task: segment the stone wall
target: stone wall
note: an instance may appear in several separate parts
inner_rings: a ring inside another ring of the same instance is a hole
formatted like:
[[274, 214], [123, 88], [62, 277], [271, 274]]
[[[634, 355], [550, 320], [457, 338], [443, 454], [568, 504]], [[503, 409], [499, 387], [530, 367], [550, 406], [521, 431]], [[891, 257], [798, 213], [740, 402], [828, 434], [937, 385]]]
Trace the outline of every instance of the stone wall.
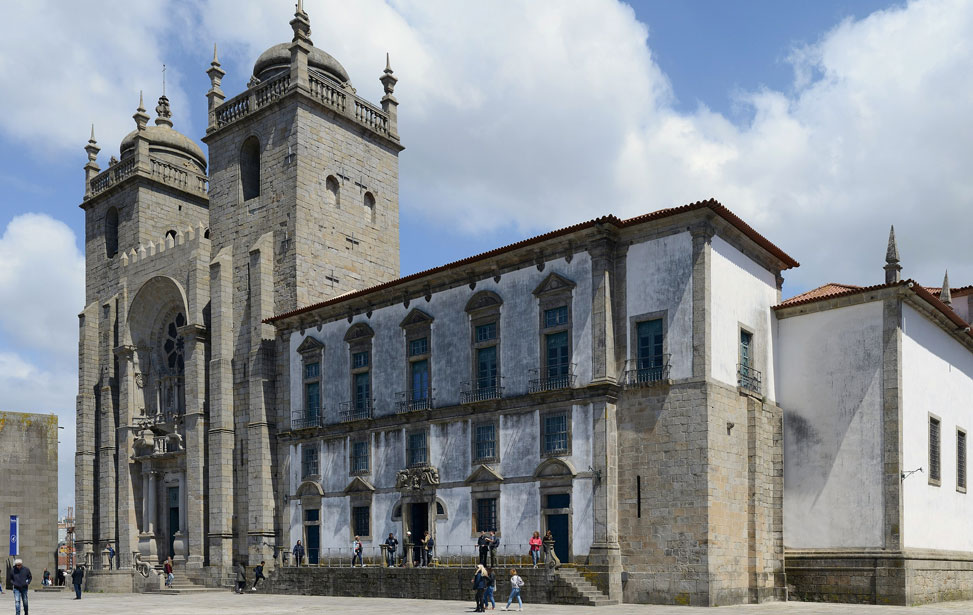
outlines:
[[[57, 417], [52, 415], [0, 412], [0, 476], [2, 480], [0, 491], [0, 535], [5, 543], [10, 539], [9, 522], [11, 515], [19, 515], [20, 556], [37, 580], [46, 568], [53, 572], [56, 567], [55, 555], [57, 544], [58, 477], [57, 448], [58, 432]], [[9, 551], [4, 547], [4, 557]]]
[[[395, 568], [349, 568], [283, 567], [271, 571], [265, 584], [261, 583], [260, 592], [268, 593], [355, 597], [405, 598], [433, 600], [468, 600], [472, 603], [475, 597], [471, 582], [475, 572], [470, 568], [427, 568], [417, 569]], [[525, 584], [521, 595], [524, 603], [567, 604], [590, 604], [587, 598], [568, 582], [556, 574], [540, 569], [517, 569]], [[508, 569], [498, 570], [495, 602], [505, 605], [510, 589]], [[248, 569], [248, 579], [252, 580], [254, 572]]]
[[973, 560], [967, 556], [945, 553], [920, 553], [820, 551], [788, 551], [785, 559], [790, 598], [807, 601], [902, 605], [915, 605], [944, 601], [973, 599]]

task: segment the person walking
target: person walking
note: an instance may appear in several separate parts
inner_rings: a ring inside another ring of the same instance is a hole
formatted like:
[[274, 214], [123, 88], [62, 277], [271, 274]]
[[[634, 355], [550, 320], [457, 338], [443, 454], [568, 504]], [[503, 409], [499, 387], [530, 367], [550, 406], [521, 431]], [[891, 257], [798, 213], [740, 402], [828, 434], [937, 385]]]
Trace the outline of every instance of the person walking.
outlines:
[[533, 564], [533, 568], [537, 568], [539, 557], [543, 542], [538, 531], [534, 531], [532, 537], [529, 541], [529, 551]]
[[305, 554], [305, 549], [302, 543], [299, 539], [293, 549], [293, 554], [295, 559], [295, 563], [298, 567], [302, 565]]
[[487, 568], [487, 581], [484, 594], [483, 605], [485, 611], [486, 604], [491, 602], [491, 610], [495, 610], [496, 604], [494, 598], [494, 593], [496, 586], [496, 576], [495, 576], [492, 568]]
[[22, 602], [24, 615], [28, 615], [28, 588], [32, 578], [31, 572], [29, 568], [23, 565], [23, 561], [19, 558], [14, 561], [14, 566], [7, 571], [6, 583], [12, 585], [15, 602], [15, 615], [20, 615]]
[[117, 553], [110, 542], [107, 547], [109, 554], [109, 570], [113, 570], [116, 554]]
[[266, 578], [263, 573], [265, 561], [261, 560], [260, 564], [255, 568], [255, 579], [251, 591], [253, 592], [257, 591], [257, 585], [260, 580]]
[[362, 558], [363, 546], [359, 536], [355, 535], [353, 543], [353, 556], [351, 562], [351, 566], [354, 567], [357, 560], [360, 567], [364, 567]]
[[478, 565], [472, 582], [475, 593], [476, 607], [474, 612], [485, 612], [483, 604], [484, 597], [487, 580], [487, 573], [486, 568], [482, 565]]
[[51, 585], [51, 575], [48, 569], [46, 567], [43, 572], [42, 585], [46, 587]]
[[240, 594], [244, 593], [245, 589], [246, 581], [246, 570], [242, 562], [238, 562], [236, 566], [236, 576], [237, 588], [236, 593]]
[[497, 568], [497, 552], [500, 542], [500, 537], [497, 535], [495, 530], [491, 531], [489, 536], [490, 542], [489, 546], [490, 564], [490, 568]]
[[165, 586], [171, 590], [174, 579], [174, 568], [172, 558], [168, 557], [164, 564], [164, 571], [166, 575]]
[[[511, 589], [506, 606], [501, 610], [509, 610], [513, 599], [516, 597], [519, 606], [519, 610], [523, 611], [523, 605], [521, 597], [521, 588], [523, 587], [524, 583], [523, 579], [519, 576], [516, 569], [511, 569], [510, 574], [510, 579]], [[535, 535], [539, 534], [535, 531]]]
[[485, 531], [481, 531], [477, 543], [479, 550], [479, 565], [485, 568], [487, 563], [487, 559], [490, 541]]
[[82, 587], [84, 575], [84, 568], [79, 564], [71, 574], [72, 582], [76, 596], [75, 600], [80, 600], [82, 593]]
[[393, 533], [390, 532], [389, 535], [384, 544], [386, 551], [385, 556], [386, 554], [387, 563], [389, 567], [395, 567], [395, 559], [398, 542]]

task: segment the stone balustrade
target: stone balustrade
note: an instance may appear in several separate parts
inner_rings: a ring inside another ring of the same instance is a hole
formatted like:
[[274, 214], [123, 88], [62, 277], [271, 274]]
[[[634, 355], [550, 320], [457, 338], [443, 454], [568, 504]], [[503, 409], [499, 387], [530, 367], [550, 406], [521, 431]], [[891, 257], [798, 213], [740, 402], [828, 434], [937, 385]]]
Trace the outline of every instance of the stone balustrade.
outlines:
[[[389, 115], [377, 107], [353, 94], [346, 92], [342, 85], [321, 74], [311, 72], [308, 83], [310, 96], [327, 107], [382, 136], [389, 136]], [[245, 92], [219, 105], [215, 110], [216, 128], [223, 128], [273, 103], [288, 93], [292, 85], [289, 73], [285, 73], [264, 83], [257, 84]], [[348, 104], [349, 98], [353, 101], [353, 105]]]
[[[181, 168], [171, 163], [156, 157], [149, 157], [149, 170], [147, 174], [143, 171], [141, 175], [146, 175], [159, 182], [180, 190], [205, 196], [208, 192], [208, 180], [206, 176], [185, 168]], [[131, 156], [111, 166], [106, 170], [90, 180], [88, 198], [95, 196], [111, 188], [127, 178], [140, 173], [137, 157]]]
[[136, 172], [136, 166], [134, 158], [129, 158], [111, 166], [107, 170], [92, 178], [89, 185], [90, 191], [90, 196], [94, 196], [112, 187]]

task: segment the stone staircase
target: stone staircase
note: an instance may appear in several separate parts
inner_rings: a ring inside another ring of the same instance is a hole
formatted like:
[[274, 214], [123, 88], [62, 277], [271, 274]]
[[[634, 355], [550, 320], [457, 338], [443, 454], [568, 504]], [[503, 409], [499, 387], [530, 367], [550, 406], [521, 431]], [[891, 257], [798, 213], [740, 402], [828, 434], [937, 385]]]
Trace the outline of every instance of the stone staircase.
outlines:
[[160, 588], [150, 587], [147, 589], [147, 593], [179, 594], [187, 594], [209, 592], [225, 591], [224, 587], [208, 587], [199, 583], [188, 574], [186, 570], [178, 566], [174, 566], [174, 580], [171, 587], [164, 587], [165, 574], [161, 569], [161, 567], [156, 569], [161, 578]]
[[610, 599], [593, 584], [583, 577], [581, 573], [576, 568], [572, 567], [563, 566], [555, 572], [555, 575], [574, 590], [574, 601], [569, 603], [590, 606], [605, 606], [618, 604], [618, 601]]

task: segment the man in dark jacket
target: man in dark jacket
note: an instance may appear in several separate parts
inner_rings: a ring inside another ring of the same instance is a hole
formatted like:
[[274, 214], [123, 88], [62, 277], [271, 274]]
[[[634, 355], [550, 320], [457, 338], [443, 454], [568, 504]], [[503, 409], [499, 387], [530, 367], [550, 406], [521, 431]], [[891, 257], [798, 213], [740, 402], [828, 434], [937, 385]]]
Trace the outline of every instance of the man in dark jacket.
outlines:
[[487, 564], [487, 560], [490, 543], [490, 540], [485, 531], [481, 531], [477, 543], [479, 551], [479, 564], [485, 567]]
[[300, 566], [302, 565], [305, 554], [305, 549], [302, 543], [299, 539], [293, 549], [293, 553], [295, 561], [295, 565]]
[[8, 571], [7, 578], [7, 582], [12, 586], [15, 600], [15, 614], [20, 615], [21, 609], [21, 602], [23, 605], [24, 615], [28, 615], [28, 598], [27, 594], [29, 585], [32, 580], [32, 576], [29, 568], [23, 565], [22, 559], [16, 559], [12, 568]]
[[84, 576], [84, 568], [79, 564], [71, 574], [72, 581], [76, 595], [76, 599], [81, 599], [83, 578]]
[[257, 591], [257, 585], [260, 580], [266, 578], [263, 572], [265, 564], [265, 560], [261, 560], [260, 564], [255, 568], [255, 579], [251, 591]]
[[398, 542], [393, 533], [390, 532], [388, 537], [384, 543], [386, 550], [386, 559], [389, 567], [394, 567]]

